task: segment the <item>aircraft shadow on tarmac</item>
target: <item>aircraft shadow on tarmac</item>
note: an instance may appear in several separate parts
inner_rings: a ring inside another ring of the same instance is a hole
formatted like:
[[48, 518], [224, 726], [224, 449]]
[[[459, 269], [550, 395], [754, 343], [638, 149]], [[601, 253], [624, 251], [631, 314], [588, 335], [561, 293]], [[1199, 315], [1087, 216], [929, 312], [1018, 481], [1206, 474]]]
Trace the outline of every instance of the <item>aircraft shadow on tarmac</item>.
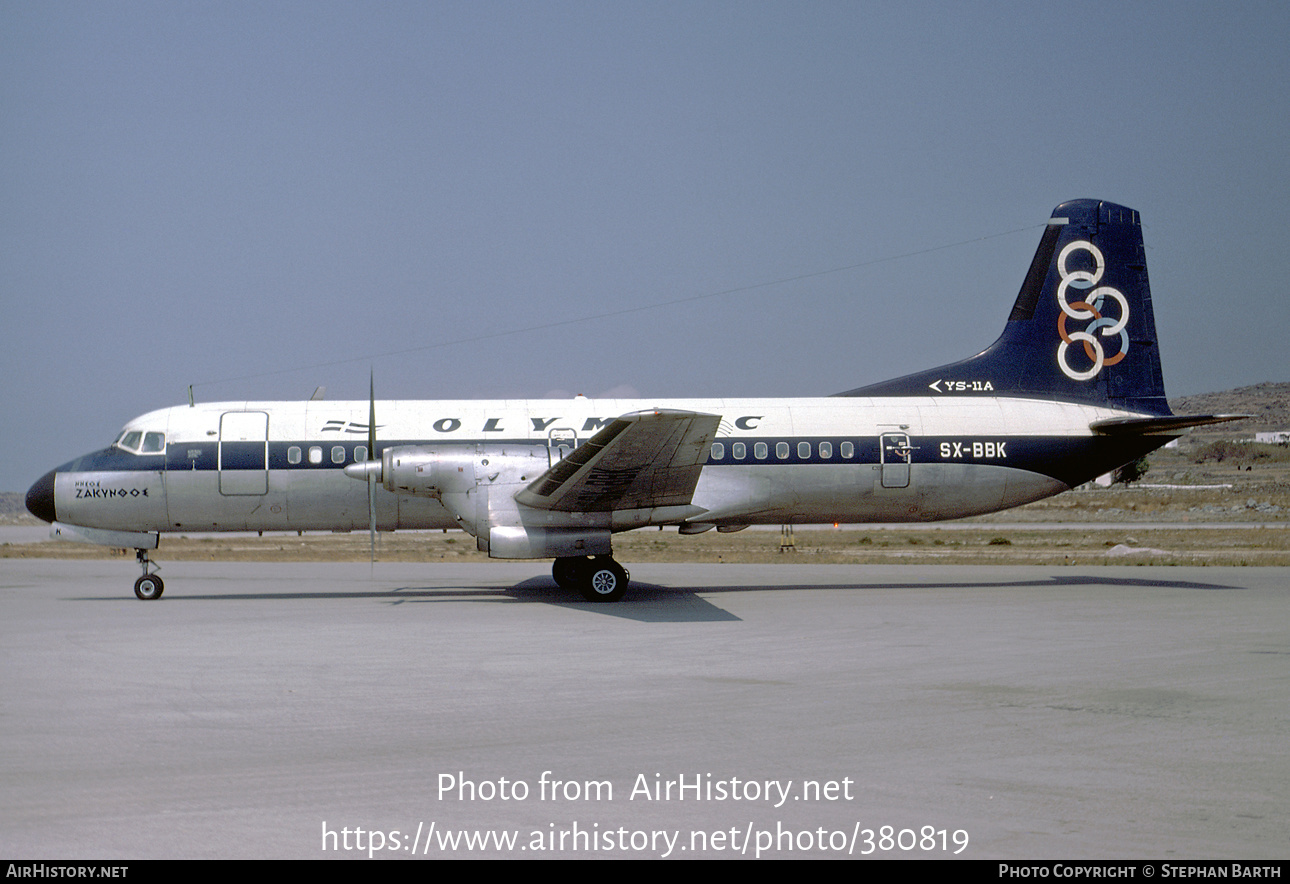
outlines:
[[763, 585], [741, 584], [729, 586], [705, 586], [695, 591], [710, 593], [763, 591], [907, 589], [911, 590], [944, 589], [1037, 588], [1068, 586], [1147, 587], [1209, 590], [1240, 590], [1248, 587], [1179, 580], [1109, 577], [1082, 575], [1064, 575], [1042, 578], [995, 581], [964, 581], [956, 582], [928, 581], [903, 583], [886, 581], [781, 585], [767, 584]]
[[[1051, 588], [1064, 587], [1149, 587], [1202, 590], [1234, 590], [1246, 587], [1184, 580], [1069, 574], [1017, 580], [893, 582], [889, 581], [795, 584], [733, 584], [725, 586], [669, 587], [637, 581], [626, 600], [611, 604], [587, 603], [575, 592], [556, 587], [545, 577], [530, 578], [508, 587], [458, 586], [408, 586], [378, 590], [227, 593], [198, 595], [175, 593], [164, 601], [259, 601], [355, 599], [384, 601], [391, 604], [461, 602], [508, 603], [539, 603], [643, 622], [717, 622], [742, 620], [699, 595], [757, 592], [961, 589]], [[119, 601], [137, 604], [132, 597], [115, 596], [72, 599], [80, 601]]]
[[[389, 589], [338, 591], [233, 592], [214, 594], [170, 594], [162, 602], [199, 601], [368, 600], [377, 600], [392, 604], [461, 602], [504, 603], [539, 603], [644, 622], [681, 622], [736, 621], [740, 618], [710, 603], [697, 594], [708, 589], [665, 587], [642, 582], [633, 582], [631, 594], [624, 600], [611, 604], [586, 602], [577, 592], [558, 588], [547, 578], [531, 578], [510, 587], [454, 586], [406, 586]], [[73, 598], [69, 601], [138, 601], [126, 596]]]

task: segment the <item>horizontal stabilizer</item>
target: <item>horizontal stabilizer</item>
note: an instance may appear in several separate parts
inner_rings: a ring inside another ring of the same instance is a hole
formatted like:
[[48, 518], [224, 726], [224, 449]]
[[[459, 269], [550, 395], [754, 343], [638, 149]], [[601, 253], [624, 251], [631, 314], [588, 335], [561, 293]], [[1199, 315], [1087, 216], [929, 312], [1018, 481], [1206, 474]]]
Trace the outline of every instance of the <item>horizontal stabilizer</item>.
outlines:
[[564, 512], [600, 512], [689, 505], [721, 417], [689, 411], [659, 409], [626, 414], [619, 417], [514, 496], [524, 506]]
[[1221, 423], [1246, 419], [1253, 416], [1246, 414], [1219, 414], [1215, 415], [1175, 415], [1160, 417], [1134, 418], [1114, 418], [1090, 422], [1090, 430], [1109, 435], [1136, 435], [1174, 432], [1191, 427]]

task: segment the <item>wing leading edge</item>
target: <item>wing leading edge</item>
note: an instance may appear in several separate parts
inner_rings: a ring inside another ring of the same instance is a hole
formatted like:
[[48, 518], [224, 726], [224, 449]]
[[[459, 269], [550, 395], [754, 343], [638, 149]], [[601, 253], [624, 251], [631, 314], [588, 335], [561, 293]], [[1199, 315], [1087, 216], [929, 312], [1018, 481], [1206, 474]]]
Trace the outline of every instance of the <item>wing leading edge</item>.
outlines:
[[669, 409], [658, 409], [621, 415], [514, 496], [518, 502], [528, 507], [564, 512], [600, 512], [668, 506], [689, 505], [721, 417], [715, 415]]

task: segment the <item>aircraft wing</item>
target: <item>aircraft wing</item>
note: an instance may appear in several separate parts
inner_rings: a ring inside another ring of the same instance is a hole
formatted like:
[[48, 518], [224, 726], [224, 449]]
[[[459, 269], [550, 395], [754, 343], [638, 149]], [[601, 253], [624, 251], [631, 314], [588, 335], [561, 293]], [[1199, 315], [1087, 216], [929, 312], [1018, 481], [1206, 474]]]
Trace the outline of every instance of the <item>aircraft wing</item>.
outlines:
[[677, 410], [658, 409], [621, 415], [514, 496], [519, 503], [534, 508], [566, 512], [599, 512], [689, 504], [721, 416]]

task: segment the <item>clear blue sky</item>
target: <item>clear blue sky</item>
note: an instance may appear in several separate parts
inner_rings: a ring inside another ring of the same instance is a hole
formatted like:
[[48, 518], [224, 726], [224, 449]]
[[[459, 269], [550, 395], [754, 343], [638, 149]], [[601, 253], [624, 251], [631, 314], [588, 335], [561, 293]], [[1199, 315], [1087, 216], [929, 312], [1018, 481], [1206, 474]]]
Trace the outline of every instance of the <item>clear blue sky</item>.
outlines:
[[[129, 417], [184, 400], [190, 383], [200, 399], [305, 398], [321, 383], [331, 398], [366, 398], [369, 365], [382, 398], [495, 398], [633, 390], [646, 397], [828, 394], [974, 354], [999, 333], [1053, 205], [1074, 197], [1107, 198], [1142, 211], [1168, 392], [1173, 396], [1288, 378], [1290, 251], [1277, 233], [1290, 191], [1290, 3], [1226, 3], [424, 2], [6, 2], [0, 5], [0, 357], [4, 380], [0, 489], [23, 490], [45, 470], [109, 442]], [[745, 287], [893, 257], [858, 269], [749, 289]], [[627, 314], [625, 310], [705, 295], [714, 297]]]

